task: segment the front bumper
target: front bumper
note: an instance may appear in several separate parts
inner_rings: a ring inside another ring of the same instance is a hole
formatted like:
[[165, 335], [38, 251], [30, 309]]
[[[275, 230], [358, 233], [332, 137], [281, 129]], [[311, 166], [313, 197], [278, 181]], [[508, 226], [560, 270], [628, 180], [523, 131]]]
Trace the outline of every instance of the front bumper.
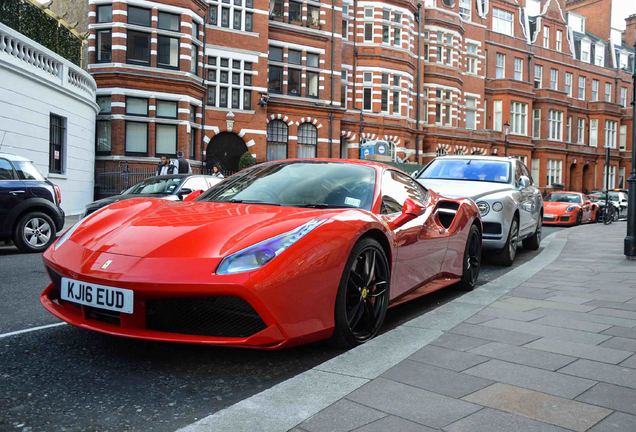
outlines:
[[544, 216], [543, 221], [543, 225], [574, 225], [576, 221], [576, 214], [568, 214], [566, 215], [560, 215]]
[[490, 249], [494, 250], [503, 248], [505, 246], [510, 226], [509, 222], [506, 220], [504, 212], [495, 212], [492, 209], [487, 215], [482, 217], [482, 225], [483, 229], [482, 240], [482, 245], [484, 249]]

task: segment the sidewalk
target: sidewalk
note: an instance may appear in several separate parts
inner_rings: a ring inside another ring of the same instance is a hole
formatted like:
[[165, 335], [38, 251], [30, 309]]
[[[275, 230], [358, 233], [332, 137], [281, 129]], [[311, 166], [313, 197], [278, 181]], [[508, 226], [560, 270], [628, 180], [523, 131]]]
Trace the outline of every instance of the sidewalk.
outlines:
[[625, 223], [617, 223], [610, 226], [592, 225], [563, 230], [546, 240], [543, 252], [530, 262], [487, 284], [315, 368], [187, 427], [184, 431], [240, 431], [244, 430], [309, 432], [362, 431], [427, 431], [440, 430], [452, 432], [539, 431], [636, 431], [636, 263], [627, 261], [622, 254]]

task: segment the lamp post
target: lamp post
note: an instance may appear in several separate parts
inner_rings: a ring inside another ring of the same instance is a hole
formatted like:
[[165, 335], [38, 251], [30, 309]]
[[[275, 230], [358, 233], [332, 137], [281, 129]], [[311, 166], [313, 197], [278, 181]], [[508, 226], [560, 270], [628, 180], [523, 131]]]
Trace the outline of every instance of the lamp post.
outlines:
[[628, 181], [628, 207], [627, 234], [624, 240], [624, 253], [627, 258], [632, 260], [636, 259], [636, 41], [634, 45], [635, 54], [633, 58], [633, 81], [632, 104], [632, 135], [631, 158], [631, 172]]
[[508, 121], [505, 121], [507, 122], [503, 125], [504, 139], [504, 157], [508, 157], [509, 140], [508, 139], [509, 134], [510, 130], [510, 125]]

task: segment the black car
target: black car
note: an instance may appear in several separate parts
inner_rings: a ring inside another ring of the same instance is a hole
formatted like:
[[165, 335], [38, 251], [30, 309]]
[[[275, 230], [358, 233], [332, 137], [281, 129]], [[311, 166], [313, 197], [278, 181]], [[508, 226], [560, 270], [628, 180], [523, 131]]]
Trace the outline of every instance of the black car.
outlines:
[[120, 194], [95, 201], [87, 205], [85, 215], [88, 215], [105, 206], [112, 203], [127, 199], [143, 197], [152, 197], [175, 201], [181, 200], [192, 192], [199, 190], [206, 190], [221, 181], [222, 179], [210, 176], [202, 175], [184, 174], [176, 175], [153, 176], [139, 183], [124, 191]]
[[4, 153], [0, 153], [0, 240], [12, 240], [21, 251], [28, 252], [42, 252], [54, 241], [58, 232], [63, 228], [65, 215], [61, 207], [61, 195], [60, 188], [45, 178], [28, 159], [18, 156]]

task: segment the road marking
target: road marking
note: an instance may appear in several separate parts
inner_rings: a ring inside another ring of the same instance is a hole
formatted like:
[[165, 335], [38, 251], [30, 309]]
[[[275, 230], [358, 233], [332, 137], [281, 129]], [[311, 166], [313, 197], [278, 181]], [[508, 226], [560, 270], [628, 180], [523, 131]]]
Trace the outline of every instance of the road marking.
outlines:
[[47, 325], [39, 326], [21, 330], [16, 331], [2, 334], [0, 334], [0, 339], [8, 337], [36, 331], [51, 328], [60, 326], [65, 325], [68, 323], [62, 322], [59, 323], [51, 324]]

